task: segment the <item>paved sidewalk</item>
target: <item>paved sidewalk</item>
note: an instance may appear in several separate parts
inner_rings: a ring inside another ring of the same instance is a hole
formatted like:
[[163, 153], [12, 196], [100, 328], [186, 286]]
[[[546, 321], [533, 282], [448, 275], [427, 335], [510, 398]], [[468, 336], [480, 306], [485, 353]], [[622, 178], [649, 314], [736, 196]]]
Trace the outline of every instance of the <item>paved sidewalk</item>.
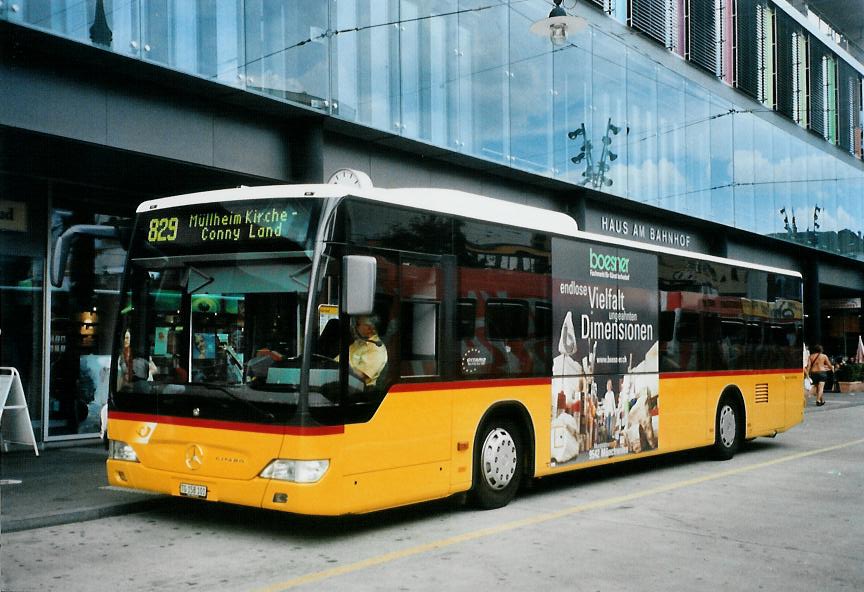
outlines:
[[3, 452], [0, 458], [0, 532], [10, 532], [77, 522], [110, 516], [154, 509], [170, 501], [171, 497], [108, 487], [105, 466], [108, 451], [101, 444], [63, 448], [48, 448], [41, 451], [37, 458], [31, 449]]

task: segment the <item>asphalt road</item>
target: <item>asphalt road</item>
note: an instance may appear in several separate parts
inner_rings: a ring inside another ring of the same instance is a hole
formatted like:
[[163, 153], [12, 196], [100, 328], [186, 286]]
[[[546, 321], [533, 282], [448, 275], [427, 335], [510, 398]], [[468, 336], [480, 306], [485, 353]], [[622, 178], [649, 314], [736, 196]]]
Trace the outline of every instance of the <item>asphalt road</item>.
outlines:
[[641, 592], [679, 590], [776, 590], [799, 591], [864, 590], [864, 395], [847, 403], [833, 402], [821, 408], [808, 407], [804, 424], [775, 439], [755, 440], [730, 462], [710, 461], [700, 452], [687, 452], [542, 480], [502, 510], [481, 512], [440, 502], [358, 517], [315, 519], [178, 499], [169, 509], [2, 535], [2, 591], [201, 590], [473, 590], [632, 590]]

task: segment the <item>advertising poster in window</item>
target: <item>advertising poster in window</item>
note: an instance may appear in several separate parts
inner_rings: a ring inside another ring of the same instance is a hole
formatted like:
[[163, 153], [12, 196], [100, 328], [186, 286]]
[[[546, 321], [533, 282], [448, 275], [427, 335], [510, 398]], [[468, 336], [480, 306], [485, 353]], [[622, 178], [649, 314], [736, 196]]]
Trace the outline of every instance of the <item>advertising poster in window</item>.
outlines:
[[658, 303], [656, 255], [615, 246], [554, 239], [552, 253], [553, 347], [555, 351], [551, 385], [551, 466], [557, 466], [649, 451], [659, 446]]

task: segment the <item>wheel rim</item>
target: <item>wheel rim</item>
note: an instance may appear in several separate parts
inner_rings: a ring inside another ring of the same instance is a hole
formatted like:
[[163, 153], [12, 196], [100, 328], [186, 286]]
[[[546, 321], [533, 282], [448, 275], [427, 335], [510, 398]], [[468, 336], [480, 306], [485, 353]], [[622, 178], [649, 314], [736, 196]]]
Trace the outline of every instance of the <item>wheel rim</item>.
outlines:
[[727, 448], [731, 447], [734, 443], [737, 433], [736, 419], [734, 410], [728, 405], [724, 405], [721, 410], [719, 421], [719, 433], [722, 444]]
[[482, 459], [483, 475], [488, 485], [495, 490], [504, 489], [512, 480], [516, 472], [517, 464], [516, 444], [512, 436], [505, 430], [501, 428], [496, 428], [487, 435], [483, 445]]

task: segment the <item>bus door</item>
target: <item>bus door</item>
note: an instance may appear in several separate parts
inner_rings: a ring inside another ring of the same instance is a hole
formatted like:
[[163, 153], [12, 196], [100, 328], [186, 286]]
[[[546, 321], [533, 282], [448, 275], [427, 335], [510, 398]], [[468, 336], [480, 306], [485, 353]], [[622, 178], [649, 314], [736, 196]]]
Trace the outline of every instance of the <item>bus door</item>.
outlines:
[[[379, 408], [369, 422], [350, 427], [359, 436], [345, 448], [346, 464], [352, 472], [363, 473], [387, 471], [390, 476], [405, 472], [403, 478], [422, 479], [417, 485], [428, 498], [430, 488], [444, 492], [449, 485], [449, 473], [440, 469], [440, 463], [450, 459], [451, 423], [451, 391], [439, 388], [444, 366], [442, 352], [445, 274], [442, 258], [401, 253], [396, 256], [375, 252], [379, 273], [376, 298], [383, 305], [375, 308], [381, 340], [387, 352], [387, 363], [379, 381], [379, 387], [386, 392]], [[404, 495], [408, 497], [397, 501], [413, 500], [412, 487], [402, 485], [395, 491], [375, 491], [376, 496]]]
[[[398, 361], [398, 382], [412, 382], [412, 390], [394, 395], [392, 404], [406, 420], [401, 427], [417, 459], [432, 462], [448, 459], [450, 455], [451, 394], [449, 390], [434, 388], [443, 375], [442, 341], [445, 275], [441, 257], [426, 257], [402, 254], [399, 267], [399, 291], [398, 352], [393, 358]], [[427, 384], [431, 390], [423, 389]]]

